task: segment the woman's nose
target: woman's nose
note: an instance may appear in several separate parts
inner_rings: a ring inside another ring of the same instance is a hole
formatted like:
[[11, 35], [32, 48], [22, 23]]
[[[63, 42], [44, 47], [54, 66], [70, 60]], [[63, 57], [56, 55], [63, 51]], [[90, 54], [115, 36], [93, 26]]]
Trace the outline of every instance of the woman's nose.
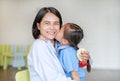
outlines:
[[52, 23], [50, 26], [50, 29], [54, 29], [54, 25]]

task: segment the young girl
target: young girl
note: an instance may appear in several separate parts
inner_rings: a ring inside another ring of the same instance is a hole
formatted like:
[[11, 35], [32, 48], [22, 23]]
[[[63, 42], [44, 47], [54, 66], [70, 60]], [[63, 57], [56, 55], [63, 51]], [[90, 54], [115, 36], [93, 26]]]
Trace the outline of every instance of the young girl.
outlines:
[[80, 28], [81, 27], [73, 23], [68, 23], [64, 25], [63, 26], [57, 35], [56, 38], [61, 44], [62, 45], [58, 47], [58, 52], [57, 50], [58, 54], [58, 57], [60, 61], [65, 73], [67, 77], [72, 77], [70, 78], [76, 81], [85, 81], [85, 72], [83, 68], [79, 67], [79, 61], [77, 57], [77, 54], [78, 46], [77, 46], [82, 39], [84, 35], [83, 34], [83, 30]]

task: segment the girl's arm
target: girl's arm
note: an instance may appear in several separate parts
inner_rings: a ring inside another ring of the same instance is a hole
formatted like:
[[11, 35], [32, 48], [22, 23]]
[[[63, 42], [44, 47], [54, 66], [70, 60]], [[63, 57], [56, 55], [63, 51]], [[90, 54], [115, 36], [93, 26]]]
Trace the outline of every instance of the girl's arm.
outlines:
[[76, 81], [80, 81], [80, 79], [77, 71], [71, 71], [72, 79]]

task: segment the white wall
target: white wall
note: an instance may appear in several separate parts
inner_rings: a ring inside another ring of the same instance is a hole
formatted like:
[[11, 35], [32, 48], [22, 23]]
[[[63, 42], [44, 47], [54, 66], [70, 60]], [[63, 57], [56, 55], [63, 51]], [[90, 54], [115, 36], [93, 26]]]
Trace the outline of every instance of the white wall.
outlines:
[[33, 38], [31, 33], [31, 29], [34, 18], [40, 8], [44, 6], [51, 6], [55, 7], [61, 12], [63, 19], [64, 23], [68, 22], [72, 22], [76, 23], [81, 26], [84, 30], [85, 35], [84, 40], [80, 43], [80, 47], [85, 47], [90, 52], [92, 60], [93, 60], [92, 66], [93, 68], [108, 69], [120, 69], [120, 52], [119, 47], [120, 49], [120, 42], [119, 44], [120, 38], [120, 23], [119, 25], [120, 17], [120, 1], [118, 0], [70, 0], [0, 0], [0, 44], [25, 44], [32, 43], [34, 39]]

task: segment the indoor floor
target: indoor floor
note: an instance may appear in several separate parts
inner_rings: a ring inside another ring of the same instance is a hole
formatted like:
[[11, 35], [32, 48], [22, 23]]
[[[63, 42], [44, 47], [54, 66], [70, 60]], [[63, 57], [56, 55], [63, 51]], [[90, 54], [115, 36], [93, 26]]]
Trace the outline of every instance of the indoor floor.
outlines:
[[[86, 81], [120, 81], [120, 70], [101, 70], [91, 69], [93, 70], [89, 73], [87, 73], [86, 77]], [[10, 67], [6, 70], [2, 70], [4, 69], [1, 67], [0, 68], [0, 81], [15, 81], [15, 75], [17, 71], [20, 71], [15, 68], [14, 69]], [[23, 69], [25, 69], [24, 67]]]

